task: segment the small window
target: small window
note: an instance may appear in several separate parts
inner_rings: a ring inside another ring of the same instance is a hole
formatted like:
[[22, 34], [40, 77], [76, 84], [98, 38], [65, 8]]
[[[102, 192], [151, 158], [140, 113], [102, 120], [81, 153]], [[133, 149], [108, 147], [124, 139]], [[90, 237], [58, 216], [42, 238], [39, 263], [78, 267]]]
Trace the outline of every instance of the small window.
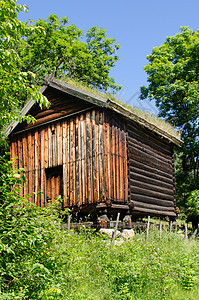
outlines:
[[60, 195], [63, 197], [63, 166], [59, 166], [57, 167], [48, 168], [45, 170], [46, 174], [46, 202], [47, 204], [49, 200], [54, 199]]

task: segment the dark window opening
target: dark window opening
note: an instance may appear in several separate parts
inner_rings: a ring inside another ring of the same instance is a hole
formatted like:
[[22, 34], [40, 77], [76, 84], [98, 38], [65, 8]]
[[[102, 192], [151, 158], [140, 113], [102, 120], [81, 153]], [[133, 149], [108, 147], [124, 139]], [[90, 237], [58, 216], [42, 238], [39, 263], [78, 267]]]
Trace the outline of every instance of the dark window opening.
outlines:
[[59, 166], [55, 167], [48, 168], [45, 170], [46, 176], [46, 203], [47, 205], [48, 201], [56, 198], [60, 195], [62, 198], [63, 196], [63, 166]]

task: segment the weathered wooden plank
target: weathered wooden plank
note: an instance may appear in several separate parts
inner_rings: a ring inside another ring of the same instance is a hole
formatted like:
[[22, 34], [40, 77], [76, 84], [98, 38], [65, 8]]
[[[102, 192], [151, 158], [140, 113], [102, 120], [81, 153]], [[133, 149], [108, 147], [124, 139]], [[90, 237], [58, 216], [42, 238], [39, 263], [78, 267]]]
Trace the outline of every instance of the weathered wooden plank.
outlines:
[[56, 139], [57, 135], [56, 128], [55, 124], [53, 124], [51, 125], [52, 141], [52, 165], [53, 167], [57, 166], [57, 137]]
[[38, 194], [37, 196], [38, 190], [38, 171], [39, 167], [38, 156], [39, 156], [38, 149], [38, 143], [39, 135], [37, 130], [35, 131], [34, 140], [35, 138], [34, 145], [34, 152], [35, 162], [34, 166], [35, 174], [35, 179], [34, 183], [35, 181], [34, 190], [35, 194], [34, 195], [34, 203], [37, 205], [39, 205], [38, 200]]
[[84, 145], [84, 152], [85, 150], [84, 157], [84, 170], [85, 186], [85, 198], [83, 200], [83, 204], [87, 204], [88, 198], [88, 185], [87, 168], [87, 156], [86, 139], [86, 115], [84, 115], [83, 127], [84, 135], [84, 141], [83, 139]]
[[120, 185], [119, 168], [119, 143], [118, 138], [119, 130], [115, 125], [115, 153], [116, 161], [115, 159], [116, 167], [115, 165], [116, 173], [115, 183], [116, 185], [116, 200], [119, 201], [120, 199]]
[[43, 208], [45, 205], [45, 166], [44, 168], [45, 161], [45, 129], [42, 129], [40, 133], [41, 137], [41, 141], [40, 154], [41, 159], [40, 163], [41, 175], [41, 207]]
[[63, 162], [63, 206], [66, 207], [67, 207], [67, 196], [68, 198], [67, 191], [67, 167], [66, 163], [67, 159], [66, 157], [67, 141], [67, 125], [66, 121], [63, 121], [62, 126], [62, 132], [63, 140], [62, 144], [63, 158], [62, 156]]
[[95, 198], [96, 194], [95, 192], [96, 190], [96, 153], [95, 132], [95, 110], [93, 110], [92, 113], [92, 131], [92, 202], [95, 203], [97, 199]]
[[82, 163], [81, 158], [82, 160], [81, 154], [82, 156], [81, 151], [81, 126], [80, 117], [78, 117], [78, 146], [77, 144], [78, 150], [78, 161], [79, 177], [79, 204], [82, 205], [83, 203], [83, 197], [82, 176], [82, 172], [81, 167], [82, 169]]
[[109, 129], [109, 125], [107, 121], [107, 117], [105, 114], [104, 119], [105, 119], [104, 122], [103, 130], [104, 132], [104, 177], [104, 183], [105, 187], [104, 188], [105, 192], [105, 196], [106, 198], [110, 198], [109, 193], [109, 175], [110, 169], [109, 171], [110, 166], [109, 159]]
[[52, 137], [51, 128], [52, 127], [48, 126], [48, 147], [47, 145], [48, 151], [48, 167], [52, 167]]
[[82, 197], [82, 203], [85, 203], [85, 185], [85, 172], [84, 165], [85, 157], [84, 140], [84, 134], [85, 136], [84, 127], [84, 118], [83, 114], [81, 115], [80, 116], [80, 134], [81, 140], [80, 144], [81, 158], [81, 181]]
[[95, 186], [95, 198], [98, 203], [99, 201], [100, 196], [99, 193], [99, 151], [100, 153], [99, 146], [99, 111], [96, 111], [95, 120], [95, 179], [96, 177]]
[[124, 170], [125, 186], [125, 201], [128, 201], [130, 197], [130, 192], [129, 194], [130, 189], [129, 178], [129, 165], [128, 150], [127, 150], [128, 148], [127, 143], [128, 133], [126, 132], [124, 132], [124, 158], [125, 156], [124, 163]]
[[75, 124], [76, 128], [75, 126], [75, 204], [77, 204], [77, 205], [81, 203], [80, 200], [80, 193], [79, 170], [79, 137], [79, 119], [80, 118], [76, 117]]
[[87, 194], [88, 202], [91, 203], [91, 144], [91, 134], [90, 121], [91, 117], [90, 116], [90, 112], [89, 112], [87, 113], [86, 114], [86, 161], [87, 179]]
[[32, 171], [32, 162], [31, 147], [31, 134], [29, 131], [27, 134], [28, 151], [28, 155], [27, 160], [28, 158], [28, 183], [29, 181], [28, 190], [28, 194], [31, 194], [32, 190], [31, 189], [32, 177], [31, 179]]
[[31, 196], [33, 197], [32, 201], [34, 202], [34, 196], [33, 192], [35, 192], [35, 152], [34, 154], [35, 148], [35, 140], [34, 133], [32, 133], [31, 140], [32, 145], [31, 148], [31, 174], [32, 172], [31, 176], [32, 174], [31, 178], [32, 176], [31, 181], [32, 179], [31, 184], [32, 182], [31, 193], [32, 193]]
[[73, 182], [73, 205], [77, 204], [76, 203], [76, 169], [75, 154], [75, 132], [76, 128], [75, 119], [73, 119], [73, 154], [72, 159], [73, 175], [73, 180], [72, 178]]
[[115, 157], [115, 128], [113, 124], [112, 126], [112, 166], [113, 170], [112, 185], [113, 185], [112, 196], [113, 199], [116, 200], [116, 184], [115, 177], [116, 179], [115, 164], [116, 166], [115, 160], [116, 162]]
[[100, 111], [99, 116], [99, 189], [100, 199], [105, 198], [104, 185], [104, 143], [103, 130], [103, 126], [104, 118], [103, 113], [104, 112]]
[[25, 170], [26, 182], [25, 184], [24, 182], [24, 196], [28, 194], [28, 158], [27, 139], [26, 135], [23, 135], [22, 139], [22, 143], [23, 151], [22, 149], [23, 159], [23, 166]]
[[71, 206], [70, 191], [70, 123], [68, 120], [66, 124], [67, 128], [67, 132], [66, 149], [66, 165], [67, 181], [66, 183], [67, 187], [67, 199], [68, 197], [67, 202], [68, 206]]
[[56, 156], [57, 158], [56, 165], [59, 166], [62, 164], [62, 137], [61, 132], [60, 123], [57, 123], [56, 126], [56, 151], [57, 149]]
[[93, 154], [92, 149], [92, 111], [90, 111], [90, 121], [89, 125], [90, 135], [90, 158], [89, 162], [90, 166], [90, 196], [89, 203], [93, 203], [93, 164], [92, 159], [93, 161], [92, 154]]
[[110, 145], [109, 150], [110, 166], [110, 192], [109, 196], [113, 201], [114, 197], [114, 181], [113, 164], [113, 138], [112, 134], [113, 130], [113, 126], [114, 125], [110, 124], [109, 129], [110, 133], [109, 138], [110, 142], [109, 143]]
[[123, 150], [124, 152], [123, 137], [122, 139], [123, 135], [123, 131], [119, 130], [119, 141], [118, 139], [119, 145], [119, 178], [120, 176], [119, 185], [120, 201], [124, 201], [125, 200], [124, 189], [124, 172], [123, 174], [124, 168], [124, 155]]
[[70, 141], [69, 156], [70, 176], [70, 185], [69, 183], [70, 191], [70, 205], [73, 205], [74, 203], [74, 189], [73, 172], [73, 154], [74, 150], [73, 139], [73, 119], [70, 119], [70, 137], [69, 135]]

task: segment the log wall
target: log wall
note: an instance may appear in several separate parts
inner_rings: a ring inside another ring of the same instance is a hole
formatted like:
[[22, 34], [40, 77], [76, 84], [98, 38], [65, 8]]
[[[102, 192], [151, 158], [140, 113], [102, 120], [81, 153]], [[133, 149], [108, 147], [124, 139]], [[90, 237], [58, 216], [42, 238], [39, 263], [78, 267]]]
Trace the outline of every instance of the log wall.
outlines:
[[149, 214], [171, 216], [175, 216], [175, 178], [173, 160], [173, 146], [165, 140], [163, 140], [157, 135], [151, 132], [135, 123], [128, 123], [128, 151], [129, 173], [129, 182], [130, 198], [134, 204], [134, 211], [145, 214]]
[[[54, 198], [58, 196], [61, 190], [64, 198], [64, 206], [79, 206], [98, 203], [110, 199], [114, 202], [124, 202], [128, 200], [127, 156], [126, 139], [126, 134], [123, 127], [113, 119], [109, 123], [108, 116], [103, 109], [92, 109], [83, 113], [78, 113], [71, 117], [67, 117], [63, 120], [47, 124], [21, 132], [13, 136], [11, 143], [11, 151], [12, 157], [19, 157], [16, 161], [17, 167], [25, 169], [27, 183], [22, 189], [21, 194], [31, 194], [33, 202], [42, 207], [46, 206], [49, 197]], [[40, 197], [36, 195], [39, 191], [43, 192]], [[55, 173], [53, 176], [53, 169]]]

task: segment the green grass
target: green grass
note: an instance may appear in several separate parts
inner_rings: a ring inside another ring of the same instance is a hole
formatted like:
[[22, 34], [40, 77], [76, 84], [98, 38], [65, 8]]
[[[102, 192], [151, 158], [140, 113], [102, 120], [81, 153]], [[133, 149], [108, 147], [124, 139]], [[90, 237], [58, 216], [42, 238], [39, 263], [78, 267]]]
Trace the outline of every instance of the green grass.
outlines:
[[40, 291], [40, 296], [33, 299], [68, 299], [72, 300], [85, 299], [108, 299], [137, 299], [199, 299], [199, 267], [198, 263], [199, 255], [199, 241], [186, 241], [180, 236], [175, 233], [170, 235], [164, 231], [160, 240], [158, 231], [154, 231], [150, 233], [148, 242], [145, 241], [145, 234], [137, 234], [133, 240], [124, 242], [121, 246], [114, 246], [107, 240], [93, 234], [85, 233], [78, 234], [73, 232], [62, 232], [54, 241], [51, 249], [55, 265], [53, 272], [46, 282], [45, 288]]

